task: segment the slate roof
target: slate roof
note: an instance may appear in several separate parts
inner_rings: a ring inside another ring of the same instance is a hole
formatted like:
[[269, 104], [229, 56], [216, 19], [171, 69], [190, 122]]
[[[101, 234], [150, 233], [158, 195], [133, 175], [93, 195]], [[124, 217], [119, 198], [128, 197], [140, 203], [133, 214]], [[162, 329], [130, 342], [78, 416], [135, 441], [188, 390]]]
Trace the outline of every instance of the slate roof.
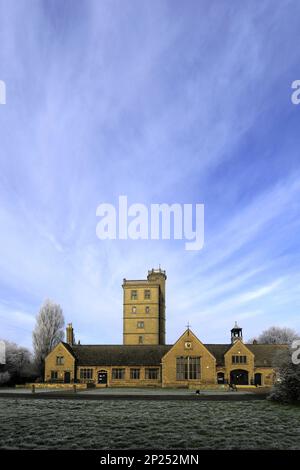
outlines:
[[[255, 367], [267, 367], [273, 365], [273, 359], [277, 352], [288, 349], [288, 345], [281, 344], [244, 344], [254, 355]], [[230, 344], [206, 344], [207, 349], [213, 354], [216, 359], [216, 364], [220, 366], [224, 365], [224, 357], [225, 353], [229, 350], [232, 345]]]
[[128, 366], [141, 365], [147, 366], [156, 365], [160, 365], [162, 357], [164, 356], [171, 347], [171, 345], [91, 345], [74, 345], [72, 348], [78, 365], [97, 365], [110, 366], [110, 365], [119, 366], [130, 365]]
[[224, 355], [231, 346], [231, 344], [205, 344], [204, 346], [207, 348], [216, 359], [216, 365], [224, 365]]
[[[171, 349], [173, 345], [75, 345], [71, 346], [66, 343], [62, 343], [76, 359], [77, 365], [86, 366], [98, 365], [109, 366], [122, 366], [126, 365], [131, 366], [137, 365], [144, 366], [160, 365], [163, 356]], [[265, 344], [245, 344], [246, 347], [255, 355], [255, 367], [263, 367], [272, 366], [273, 356], [279, 351], [285, 350], [289, 347], [287, 345]], [[205, 346], [216, 359], [217, 366], [224, 366], [224, 355], [230, 348], [232, 344], [205, 344]]]
[[255, 367], [262, 366], [273, 366], [273, 359], [276, 354], [281, 351], [288, 350], [289, 346], [285, 344], [245, 344], [249, 349], [255, 356]]
[[67, 343], [66, 342], [62, 342], [62, 343], [69, 352], [74, 356], [73, 350], [73, 346], [71, 346]]

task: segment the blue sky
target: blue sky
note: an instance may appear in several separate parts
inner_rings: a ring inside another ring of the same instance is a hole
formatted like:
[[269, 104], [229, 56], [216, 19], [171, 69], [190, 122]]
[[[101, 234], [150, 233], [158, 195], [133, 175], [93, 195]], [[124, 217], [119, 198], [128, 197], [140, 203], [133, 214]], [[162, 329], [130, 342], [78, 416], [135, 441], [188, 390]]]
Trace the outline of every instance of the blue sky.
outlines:
[[[236, 319], [243, 327], [246, 340], [272, 325], [292, 327], [299, 331], [300, 283], [300, 188], [299, 137], [300, 107], [291, 103], [291, 83], [300, 77], [299, 63], [300, 2], [296, 1], [230, 1], [72, 1], [0, 0], [0, 79], [5, 81], [7, 89], [6, 105], [0, 106], [0, 336], [30, 347], [35, 317], [42, 302], [48, 297], [61, 304], [67, 321], [73, 322], [77, 339], [84, 343], [120, 343], [122, 339], [122, 278], [145, 278], [148, 269], [161, 265], [167, 272], [167, 342], [173, 343], [189, 323], [203, 342], [228, 342], [230, 329]], [[205, 203], [205, 246], [200, 252], [187, 252], [182, 241], [100, 241], [96, 236], [96, 207], [103, 202], [116, 204], [120, 195], [127, 195], [130, 203]]]

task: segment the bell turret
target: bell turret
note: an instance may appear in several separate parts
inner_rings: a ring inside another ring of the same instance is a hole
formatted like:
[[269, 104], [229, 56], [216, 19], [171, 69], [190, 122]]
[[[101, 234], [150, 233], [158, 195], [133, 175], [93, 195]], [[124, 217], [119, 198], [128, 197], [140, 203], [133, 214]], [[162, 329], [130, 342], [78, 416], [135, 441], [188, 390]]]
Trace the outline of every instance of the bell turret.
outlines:
[[233, 328], [231, 330], [231, 342], [232, 344], [238, 340], [243, 341], [242, 330], [242, 328], [238, 326], [237, 322], [236, 321], [235, 324]]

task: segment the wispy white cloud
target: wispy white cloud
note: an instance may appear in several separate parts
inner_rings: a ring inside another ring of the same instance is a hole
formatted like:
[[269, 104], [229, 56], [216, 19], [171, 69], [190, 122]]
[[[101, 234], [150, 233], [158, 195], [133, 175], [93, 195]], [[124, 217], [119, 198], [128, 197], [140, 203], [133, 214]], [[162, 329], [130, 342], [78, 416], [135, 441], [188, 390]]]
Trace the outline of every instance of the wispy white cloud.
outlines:
[[[144, 277], [148, 268], [160, 264], [167, 269], [167, 329], [169, 341], [175, 341], [189, 319], [200, 337], [212, 342], [224, 339], [233, 319], [242, 319], [250, 337], [270, 323], [286, 320], [300, 328], [296, 313], [300, 306], [298, 287], [299, 246], [298, 242], [300, 181], [297, 144], [298, 116], [295, 122], [288, 94], [289, 82], [298, 69], [299, 52], [294, 46], [298, 33], [297, 14], [300, 6], [283, 2], [275, 9], [271, 0], [244, 7], [194, 2], [187, 9], [179, 2], [130, 2], [120, 8], [120, 2], [72, 2], [30, 3], [20, 1], [17, 6], [0, 1], [1, 79], [6, 79], [8, 95], [7, 105], [0, 108], [0, 294], [5, 305], [0, 335], [21, 340], [16, 328], [28, 329], [43, 300], [49, 296], [61, 304], [68, 321], [73, 321], [79, 338], [88, 342], [122, 342], [122, 277]], [[186, 253], [182, 242], [100, 242], [96, 237], [96, 208], [100, 202], [116, 202], [119, 194], [127, 194], [131, 202], [204, 202], [206, 207], [205, 248], [199, 253]], [[27, 345], [31, 336], [24, 331]]]

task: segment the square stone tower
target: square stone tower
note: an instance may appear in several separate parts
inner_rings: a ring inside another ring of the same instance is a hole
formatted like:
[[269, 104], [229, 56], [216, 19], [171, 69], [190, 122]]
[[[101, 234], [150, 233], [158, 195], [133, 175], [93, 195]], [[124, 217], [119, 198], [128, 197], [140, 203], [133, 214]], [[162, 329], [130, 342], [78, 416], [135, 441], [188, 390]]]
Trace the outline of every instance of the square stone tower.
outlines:
[[147, 279], [143, 280], [123, 280], [123, 344], [127, 345], [134, 344], [156, 344], [165, 345], [165, 284], [167, 277], [165, 272], [160, 268], [148, 271]]

